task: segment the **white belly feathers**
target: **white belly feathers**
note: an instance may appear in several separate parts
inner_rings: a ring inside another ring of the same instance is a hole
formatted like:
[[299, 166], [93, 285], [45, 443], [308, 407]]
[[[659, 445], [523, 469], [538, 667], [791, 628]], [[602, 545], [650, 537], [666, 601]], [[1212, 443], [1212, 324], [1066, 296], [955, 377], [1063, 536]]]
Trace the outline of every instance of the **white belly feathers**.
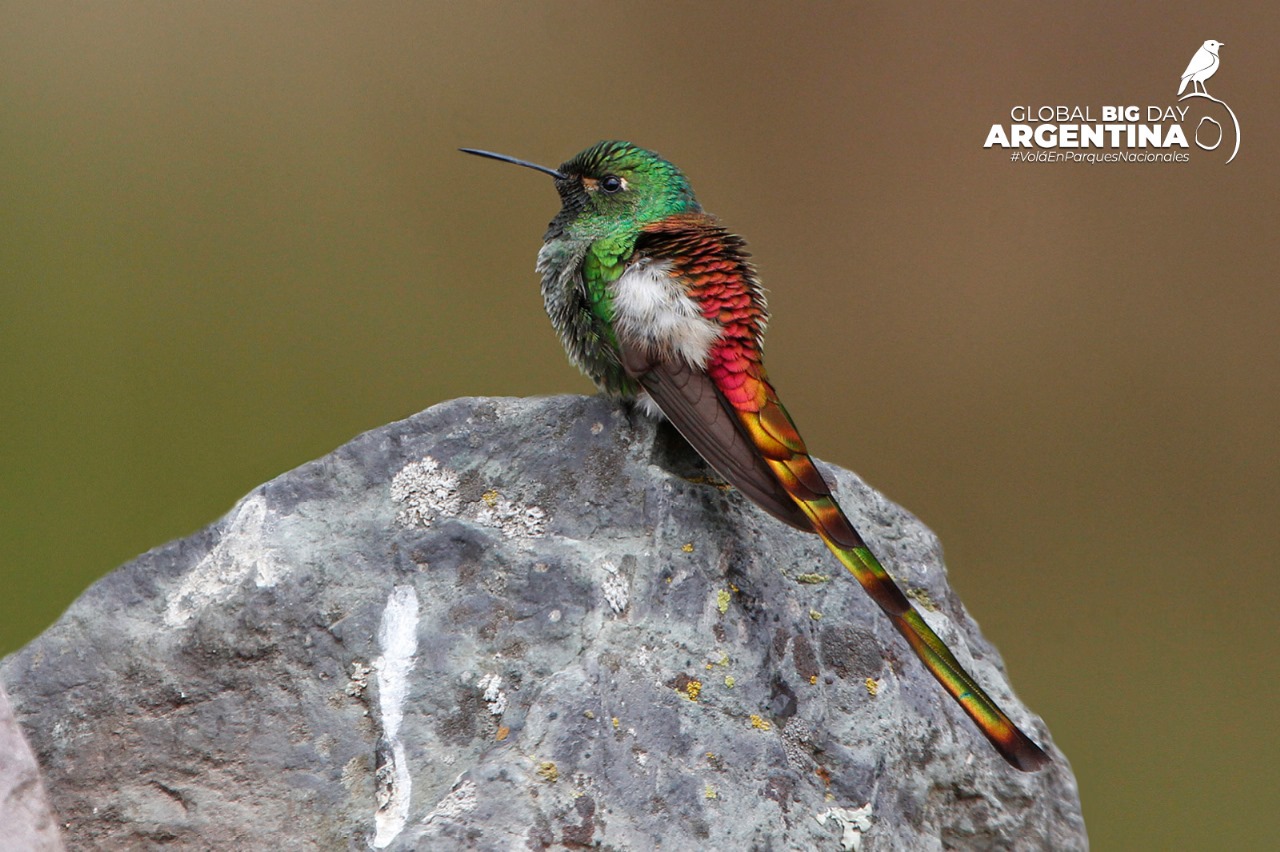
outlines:
[[618, 334], [647, 347], [652, 351], [676, 353], [690, 364], [704, 369], [712, 346], [720, 336], [721, 326], [703, 316], [697, 304], [671, 276], [669, 263], [642, 260], [632, 265], [611, 285], [614, 326]]

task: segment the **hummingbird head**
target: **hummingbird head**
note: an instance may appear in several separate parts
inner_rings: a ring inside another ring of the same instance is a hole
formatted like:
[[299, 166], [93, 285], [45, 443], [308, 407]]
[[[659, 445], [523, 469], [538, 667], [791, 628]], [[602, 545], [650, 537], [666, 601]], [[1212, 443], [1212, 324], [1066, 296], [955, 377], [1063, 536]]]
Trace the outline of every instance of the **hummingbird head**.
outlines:
[[581, 152], [554, 170], [525, 161], [474, 149], [460, 149], [466, 152], [536, 169], [552, 176], [562, 204], [561, 211], [550, 224], [545, 240], [568, 235], [574, 239], [595, 240], [630, 231], [639, 231], [644, 225], [678, 213], [697, 212], [701, 210], [687, 179], [679, 169], [655, 153], [624, 141], [603, 141]]

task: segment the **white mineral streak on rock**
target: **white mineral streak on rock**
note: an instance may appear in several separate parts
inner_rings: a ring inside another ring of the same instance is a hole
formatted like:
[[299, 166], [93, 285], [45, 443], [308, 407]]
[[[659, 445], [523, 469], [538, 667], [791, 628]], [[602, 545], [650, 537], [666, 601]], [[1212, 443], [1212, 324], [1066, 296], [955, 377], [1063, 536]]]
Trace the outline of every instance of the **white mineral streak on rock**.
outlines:
[[871, 818], [872, 808], [869, 803], [857, 809], [839, 808], [832, 808], [814, 817], [819, 825], [825, 826], [828, 817], [834, 819], [842, 829], [842, 835], [840, 841], [840, 848], [846, 852], [857, 852], [861, 849], [862, 833], [868, 830], [871, 826], [872, 822]]
[[408, 677], [414, 666], [417, 647], [417, 629], [419, 614], [419, 602], [413, 586], [397, 586], [392, 591], [387, 602], [378, 636], [382, 655], [373, 662], [377, 673], [378, 699], [384, 740], [391, 752], [391, 766], [379, 767], [374, 848], [385, 848], [401, 833], [407, 820], [410, 802], [411, 782], [404, 750], [399, 734], [408, 687]]
[[278, 536], [267, 534], [266, 525], [268, 511], [265, 499], [259, 494], [252, 494], [240, 503], [227, 523], [219, 541], [183, 578], [177, 589], [168, 596], [164, 622], [171, 627], [181, 627], [211, 604], [228, 598], [245, 579], [252, 576], [258, 587], [273, 587], [288, 574], [291, 567], [279, 558], [275, 550], [267, 541]]

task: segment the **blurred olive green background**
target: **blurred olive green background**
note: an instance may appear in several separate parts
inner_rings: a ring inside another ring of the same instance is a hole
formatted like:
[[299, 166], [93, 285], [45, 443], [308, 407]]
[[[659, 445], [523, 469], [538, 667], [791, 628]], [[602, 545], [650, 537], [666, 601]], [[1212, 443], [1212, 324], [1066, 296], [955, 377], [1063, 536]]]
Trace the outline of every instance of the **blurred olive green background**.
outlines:
[[[556, 164], [599, 138], [625, 138], [657, 149], [686, 169], [704, 204], [750, 240], [775, 310], [768, 351], [771, 372], [816, 453], [858, 471], [941, 534], [954, 584], [1008, 662], [1018, 692], [1046, 721], [1077, 773], [1096, 849], [1241, 849], [1274, 843], [1280, 672], [1275, 650], [1280, 524], [1277, 65], [1280, 22], [1272, 4], [1043, 4], [917, 8], [719, 4], [81, 4], [5, 3], [0, 14], [0, 473], [0, 653], [14, 650], [49, 624], [90, 582], [142, 551], [211, 523], [252, 487], [373, 428], [454, 396], [591, 392], [564, 358], [542, 310], [532, 262], [557, 199], [545, 177], [455, 153], [464, 144]], [[1210, 89], [1240, 116], [1243, 144], [1236, 162], [1194, 150], [1190, 164], [1019, 165], [981, 143], [1013, 105], [1171, 104], [1185, 63], [1206, 38], [1226, 42]]]

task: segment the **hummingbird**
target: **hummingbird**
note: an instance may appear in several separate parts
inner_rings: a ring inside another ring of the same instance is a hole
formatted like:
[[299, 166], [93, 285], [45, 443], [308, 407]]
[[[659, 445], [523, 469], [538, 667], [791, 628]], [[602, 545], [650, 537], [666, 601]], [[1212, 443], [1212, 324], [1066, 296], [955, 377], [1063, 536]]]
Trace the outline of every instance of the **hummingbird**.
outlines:
[[765, 371], [761, 352], [768, 314], [764, 292], [743, 240], [702, 209], [684, 172], [656, 153], [623, 141], [604, 141], [584, 150], [555, 169], [505, 155], [466, 147], [461, 151], [530, 168], [552, 176], [562, 207], [547, 228], [537, 262], [545, 308], [571, 361], [608, 395], [634, 401], [649, 414], [665, 417], [716, 472], [763, 510], [789, 526], [818, 535], [888, 617], [929, 670], [1012, 767], [1035, 772], [1050, 758], [998, 707], [918, 613], [840, 507]]

